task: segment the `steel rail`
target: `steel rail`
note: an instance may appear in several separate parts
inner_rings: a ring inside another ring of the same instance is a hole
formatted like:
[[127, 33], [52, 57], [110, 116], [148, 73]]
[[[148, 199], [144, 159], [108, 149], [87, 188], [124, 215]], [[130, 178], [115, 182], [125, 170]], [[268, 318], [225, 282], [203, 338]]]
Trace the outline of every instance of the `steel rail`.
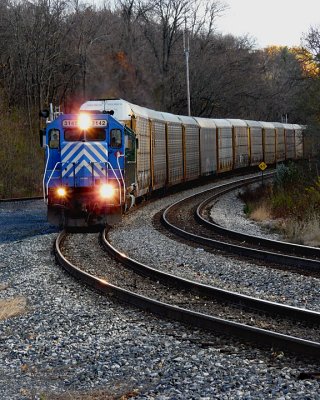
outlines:
[[146, 311], [151, 312], [166, 318], [172, 319], [185, 324], [190, 324], [200, 328], [214, 331], [214, 332], [239, 338], [265, 346], [270, 346], [291, 352], [296, 355], [300, 354], [314, 358], [319, 358], [320, 354], [320, 343], [302, 339], [246, 325], [216, 317], [200, 313], [183, 308], [158, 301], [135, 293], [111, 284], [106, 281], [88, 273], [75, 266], [63, 256], [60, 247], [65, 237], [65, 233], [63, 230], [58, 236], [55, 242], [54, 249], [57, 262], [67, 271], [77, 279], [102, 293], [111, 295], [121, 301], [128, 303]]
[[235, 305], [252, 309], [256, 311], [265, 312], [273, 314], [281, 315], [294, 320], [307, 321], [305, 322], [320, 324], [320, 313], [315, 311], [304, 309], [260, 299], [255, 298], [251, 296], [245, 295], [187, 279], [153, 268], [129, 257], [115, 248], [108, 240], [105, 233], [101, 235], [101, 243], [110, 256], [128, 268], [141, 275], [169, 286], [185, 290], [195, 294], [218, 300], [222, 302], [229, 302]]
[[249, 243], [254, 245], [258, 245], [275, 250], [285, 251], [294, 255], [298, 255], [299, 254], [306, 257], [318, 257], [320, 260], [320, 248], [313, 247], [269, 239], [257, 236], [254, 236], [247, 234], [223, 227], [215, 222], [209, 220], [203, 216], [205, 208], [212, 202], [222, 195], [226, 193], [231, 190], [227, 190], [214, 194], [213, 196], [205, 200], [199, 204], [195, 212], [195, 217], [199, 223], [203, 225], [207, 228], [212, 230], [220, 235], [229, 237], [237, 240], [240, 242], [244, 242]]
[[44, 198], [41, 196], [36, 196], [34, 197], [30, 197], [12, 198], [8, 198], [0, 199], [0, 203], [3, 202], [20, 202], [27, 201], [40, 200]]
[[[296, 270], [305, 272], [307, 271], [316, 272], [320, 272], [320, 260], [316, 260], [308, 258], [291, 255], [282, 254], [270, 251], [262, 250], [249, 247], [207, 237], [198, 235], [180, 228], [169, 221], [169, 214], [174, 208], [178, 208], [183, 202], [188, 201], [193, 197], [197, 197], [198, 194], [190, 196], [176, 202], [166, 208], [161, 217], [161, 221], [166, 228], [177, 235], [187, 240], [212, 248], [246, 257], [249, 257], [264, 261], [272, 262], [277, 264], [281, 264], [296, 268]], [[225, 194], [225, 193], [241, 186], [241, 183], [233, 186], [231, 182], [227, 187], [220, 186], [214, 189], [219, 189], [219, 195]], [[200, 193], [205, 194], [205, 191]], [[239, 238], [242, 236], [239, 233]], [[245, 181], [244, 184], [248, 184]], [[234, 234], [236, 237], [237, 233]]]

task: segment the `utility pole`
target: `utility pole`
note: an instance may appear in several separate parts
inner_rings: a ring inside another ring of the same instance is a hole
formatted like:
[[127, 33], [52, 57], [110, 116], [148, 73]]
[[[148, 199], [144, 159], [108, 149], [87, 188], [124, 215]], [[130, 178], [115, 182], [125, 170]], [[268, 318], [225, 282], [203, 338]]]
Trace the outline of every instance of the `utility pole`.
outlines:
[[183, 33], [183, 42], [185, 58], [186, 66], [186, 74], [187, 94], [188, 114], [188, 116], [191, 116], [190, 94], [189, 74], [189, 51], [190, 53], [189, 44], [189, 35], [187, 30], [187, 26], [186, 19], [185, 20], [185, 29]]

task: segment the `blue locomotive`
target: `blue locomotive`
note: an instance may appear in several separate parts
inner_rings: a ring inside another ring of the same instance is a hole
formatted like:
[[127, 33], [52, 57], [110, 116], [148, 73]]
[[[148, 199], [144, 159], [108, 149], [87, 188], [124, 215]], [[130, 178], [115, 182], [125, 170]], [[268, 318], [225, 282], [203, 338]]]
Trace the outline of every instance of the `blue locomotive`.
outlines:
[[46, 128], [41, 131], [41, 143], [45, 150], [45, 168], [43, 180], [43, 190], [48, 212], [48, 221], [54, 224], [65, 227], [83, 227], [111, 225], [119, 221], [124, 207], [127, 188], [130, 177], [130, 172], [135, 166], [135, 137], [133, 132], [114, 118], [111, 113], [102, 113], [98, 112], [82, 112], [78, 114], [71, 114], [53, 113], [45, 112], [40, 115], [47, 117]]

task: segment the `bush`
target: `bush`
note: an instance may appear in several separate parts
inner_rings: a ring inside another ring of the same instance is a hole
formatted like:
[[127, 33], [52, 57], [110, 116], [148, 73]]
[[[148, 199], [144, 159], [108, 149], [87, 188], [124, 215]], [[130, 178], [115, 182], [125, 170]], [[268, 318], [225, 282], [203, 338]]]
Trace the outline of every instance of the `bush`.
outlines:
[[275, 218], [281, 218], [283, 232], [287, 237], [296, 242], [310, 244], [319, 243], [320, 235], [320, 181], [317, 168], [311, 168], [310, 164], [300, 165], [290, 163], [287, 165], [279, 165], [271, 185], [252, 187], [246, 189], [238, 195], [245, 203], [244, 212], [254, 220], [262, 220], [263, 216]]
[[7, 110], [0, 104], [1, 119], [0, 130], [0, 198], [13, 197], [19, 197], [40, 195], [42, 191], [42, 179], [44, 159], [43, 152], [39, 144], [38, 134], [35, 127], [31, 133], [28, 123], [26, 123], [25, 113], [21, 110]]
[[288, 190], [294, 187], [301, 182], [302, 178], [302, 174], [296, 164], [291, 162], [287, 165], [281, 164], [277, 166], [276, 172], [273, 183], [274, 190], [277, 191]]

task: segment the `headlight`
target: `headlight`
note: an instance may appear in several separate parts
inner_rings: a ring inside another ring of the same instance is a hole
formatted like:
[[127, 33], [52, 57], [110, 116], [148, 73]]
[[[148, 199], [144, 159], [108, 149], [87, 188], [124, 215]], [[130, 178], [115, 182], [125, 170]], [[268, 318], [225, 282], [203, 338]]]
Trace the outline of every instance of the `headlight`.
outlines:
[[111, 184], [102, 184], [99, 189], [101, 198], [108, 199], [106, 198], [111, 198], [113, 197], [115, 193], [115, 189], [114, 188]]
[[80, 114], [78, 118], [78, 124], [80, 128], [80, 129], [84, 130], [88, 129], [91, 125], [92, 122], [91, 119], [90, 115], [86, 114]]
[[58, 189], [57, 187], [56, 193], [58, 196], [62, 198], [66, 196], [67, 192], [65, 188], [63, 187], [59, 187]]

